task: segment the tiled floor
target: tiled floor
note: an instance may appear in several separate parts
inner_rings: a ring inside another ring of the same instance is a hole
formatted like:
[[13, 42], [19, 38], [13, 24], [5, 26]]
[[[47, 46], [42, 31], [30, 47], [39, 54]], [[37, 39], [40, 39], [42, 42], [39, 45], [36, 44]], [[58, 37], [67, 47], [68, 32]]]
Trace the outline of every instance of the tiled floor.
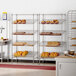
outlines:
[[30, 69], [19, 69], [7, 68], [0, 68], [0, 76], [56, 76], [55, 71], [51, 70], [42, 70]]

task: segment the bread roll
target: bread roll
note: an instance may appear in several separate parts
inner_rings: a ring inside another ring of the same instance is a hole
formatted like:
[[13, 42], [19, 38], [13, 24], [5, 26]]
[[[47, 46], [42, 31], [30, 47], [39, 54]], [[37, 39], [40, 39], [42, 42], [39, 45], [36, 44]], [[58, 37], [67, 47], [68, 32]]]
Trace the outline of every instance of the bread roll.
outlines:
[[41, 55], [42, 58], [46, 58], [49, 57], [49, 52], [43, 52]]
[[26, 20], [24, 18], [22, 21], [22, 24], [26, 24]]
[[50, 24], [50, 21], [46, 21], [46, 24]]
[[54, 24], [54, 22], [52, 21], [50, 21], [50, 24]]
[[45, 24], [47, 22], [45, 21], [41, 21], [42, 24]]

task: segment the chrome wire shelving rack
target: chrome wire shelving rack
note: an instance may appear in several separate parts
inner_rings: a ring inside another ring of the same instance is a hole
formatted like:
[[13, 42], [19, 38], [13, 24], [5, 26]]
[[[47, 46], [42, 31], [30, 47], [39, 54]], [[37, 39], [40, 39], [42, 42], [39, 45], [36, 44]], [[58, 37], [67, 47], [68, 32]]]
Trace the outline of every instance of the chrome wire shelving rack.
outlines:
[[68, 19], [67, 18], [68, 22], [67, 21], [68, 25], [68, 36], [69, 34], [68, 38], [69, 36], [68, 43], [68, 49], [71, 50], [75, 50], [76, 52], [76, 10], [75, 10], [68, 11], [68, 15], [67, 13], [68, 17], [67, 15]]
[[[40, 14], [39, 17], [40, 17], [39, 20], [40, 18], [39, 23], [39, 29], [38, 27], [39, 33], [39, 42], [40, 40], [39, 45], [40, 49], [39, 50], [39, 54], [40, 52], [39, 57], [39, 61], [44, 61], [42, 62], [47, 61], [55, 61], [55, 58], [47, 57], [43, 58], [45, 57], [42, 58], [41, 56], [42, 52], [51, 52], [49, 53], [54, 52], [58, 52], [60, 54], [67, 49], [67, 46], [66, 39], [67, 41], [66, 34], [67, 36], [66, 29], [67, 31], [66, 26], [66, 14]], [[60, 46], [55, 47], [53, 46], [47, 46], [47, 43], [50, 41], [56, 41], [60, 42]], [[54, 20], [57, 20], [59, 23], [54, 24], [56, 23], [48, 23]], [[49, 34], [50, 31], [51, 34]]]
[[[11, 54], [10, 54], [12, 62], [14, 62], [14, 59], [17, 63], [19, 60], [32, 60], [34, 64], [35, 59], [36, 61], [38, 57], [38, 56], [37, 52], [38, 54], [38, 48], [37, 47], [38, 43], [37, 38], [38, 34], [37, 33], [38, 29], [37, 31], [38, 23], [37, 22], [38, 18], [37, 20], [38, 16], [37, 14], [12, 14], [11, 17], [12, 15], [11, 19], [12, 18], [11, 22], [12, 24], [11, 28], [12, 28], [11, 32], [12, 30], [11, 34], [13, 35], [11, 37], [12, 41]], [[21, 52], [28, 51], [28, 54], [24, 56], [20, 55], [19, 56], [15, 56], [15, 54], [19, 51], [23, 51]], [[16, 45], [15, 43], [20, 43], [18, 42], [24, 43], [24, 45], [19, 45], [21, 44]], [[21, 23], [19, 21], [23, 22], [22, 21], [22, 20], [25, 22]]]
[[[9, 58], [10, 59], [12, 63], [17, 62], [17, 63], [21, 60], [26, 60], [24, 61], [31, 60], [33, 64], [34, 62], [35, 64], [35, 60], [38, 62], [36, 63], [40, 63], [46, 61], [55, 61], [55, 58], [48, 57], [46, 58], [42, 58], [41, 55], [43, 52], [50, 52], [48, 53], [54, 52], [58, 52], [60, 55], [63, 51], [67, 50], [67, 34], [66, 30], [67, 32], [66, 19], [66, 14], [11, 14], [10, 23], [10, 37], [11, 41], [10, 48]], [[49, 46], [46, 44], [50, 41], [51, 42], [58, 42], [61, 44], [58, 46]], [[28, 51], [28, 54], [24, 56], [22, 56], [22, 53], [20, 53], [25, 51]], [[50, 20], [50, 22], [54, 20], [56, 20], [59, 22], [57, 23], [48, 23]], [[42, 23], [42, 21], [48, 22], [46, 23]], [[50, 31], [50, 35], [49, 33]], [[21, 44], [18, 44], [19, 43]]]

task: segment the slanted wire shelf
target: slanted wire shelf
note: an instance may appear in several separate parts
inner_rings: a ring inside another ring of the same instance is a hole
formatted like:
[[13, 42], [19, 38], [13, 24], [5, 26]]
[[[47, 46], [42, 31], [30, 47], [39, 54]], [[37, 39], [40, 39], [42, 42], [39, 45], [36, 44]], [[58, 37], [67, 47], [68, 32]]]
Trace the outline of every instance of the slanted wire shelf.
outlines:
[[28, 54], [26, 56], [22, 57], [14, 57], [13, 55], [13, 59], [17, 59], [26, 60], [24, 59], [29, 60], [33, 60], [33, 56], [36, 60], [37, 56], [36, 52], [34, 52], [34, 55], [32, 51], [28, 51]]
[[[17, 25], [24, 25], [31, 24], [35, 24], [37, 20], [38, 19], [34, 19], [34, 22], [33, 19], [25, 19], [26, 21], [26, 23], [22, 24], [23, 23], [19, 24], [18, 23], [16, 24], [12, 23], [12, 24]], [[15, 19], [14, 21], [16, 21]], [[20, 19], [19, 18], [19, 20], [20, 20]]]
[[14, 35], [22, 35], [20, 36], [27, 35], [33, 35], [38, 31], [36, 30], [32, 31], [34, 30], [17, 30], [18, 33], [21, 32], [25, 33], [24, 32], [26, 33], [24, 34], [14, 34], [15, 33], [17, 32], [13, 32], [13, 34]]
[[[36, 41], [32, 42], [34, 41], [16, 41], [19, 42], [26, 42], [26, 44], [22, 46], [33, 46], [38, 42]], [[15, 43], [14, 41], [13, 45]], [[17, 46], [15, 45], [14, 45], [12, 46]], [[20, 46], [20, 45], [19, 44], [19, 46]]]
[[[55, 58], [57, 57], [52, 58], [54, 57], [50, 57], [44, 58], [45, 57], [40, 57], [40, 60], [51, 61], [55, 61]], [[63, 55], [63, 52], [58, 53], [61, 55]], [[51, 53], [51, 52], [50, 51], [50, 53]]]
[[[63, 19], [44, 19], [40, 21], [39, 25], [40, 24], [45, 25], [58, 25], [62, 24], [67, 20]], [[43, 24], [41, 22], [42, 21], [53, 21], [54, 20], [58, 20], [60, 22], [57, 24], [50, 24], [52, 23], [46, 24], [47, 23]]]
[[[51, 46], [47, 45], [47, 42], [49, 41], [44, 41], [40, 43], [40, 46], [49, 47], [55, 47], [53, 48], [58, 47], [63, 47], [64, 46], [66, 42], [59, 41], [58, 42], [60, 42], [60, 45], [58, 46]], [[57, 42], [57, 41], [56, 41], [56, 42]]]
[[[40, 36], [61, 36], [67, 31], [63, 30], [43, 30], [45, 31], [40, 31]], [[46, 34], [42, 35], [41, 33], [44, 32], [44, 33], [47, 32], [51, 32], [57, 34], [61, 34], [59, 35], [55, 35], [49, 34], [51, 35], [48, 34], [44, 35]]]

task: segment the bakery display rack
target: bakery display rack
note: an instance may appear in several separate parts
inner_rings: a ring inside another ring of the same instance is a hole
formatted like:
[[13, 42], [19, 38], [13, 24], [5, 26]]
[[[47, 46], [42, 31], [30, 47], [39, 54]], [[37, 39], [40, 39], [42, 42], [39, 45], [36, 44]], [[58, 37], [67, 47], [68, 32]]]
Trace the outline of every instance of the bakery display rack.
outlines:
[[37, 30], [38, 32], [37, 27], [38, 26], [37, 21], [38, 15], [34, 14], [12, 14], [11, 17], [12, 15], [11, 19], [12, 17], [11, 23], [12, 33], [11, 31], [12, 37], [11, 35], [12, 43], [11, 47], [12, 45], [11, 50], [12, 50], [11, 53], [11, 57], [12, 63], [15, 59], [17, 63], [18, 61], [19, 60], [32, 60], [34, 64], [34, 60], [37, 60], [37, 50], [38, 52], [37, 47], [38, 44], [36, 43], [38, 43], [37, 38], [38, 34], [37, 36]]
[[[66, 23], [66, 14], [39, 14], [39, 29], [38, 27], [39, 33], [39, 42], [40, 40], [39, 45], [39, 49], [40, 47], [39, 52], [39, 61], [44, 61], [42, 62], [47, 61], [55, 61], [55, 59], [54, 58], [59, 55], [62, 54], [60, 53], [66, 50], [67, 50], [67, 46], [66, 39], [67, 41], [66, 34], [67, 34], [66, 29], [67, 31], [66, 26], [67, 28]], [[50, 58], [49, 56], [50, 54]]]

